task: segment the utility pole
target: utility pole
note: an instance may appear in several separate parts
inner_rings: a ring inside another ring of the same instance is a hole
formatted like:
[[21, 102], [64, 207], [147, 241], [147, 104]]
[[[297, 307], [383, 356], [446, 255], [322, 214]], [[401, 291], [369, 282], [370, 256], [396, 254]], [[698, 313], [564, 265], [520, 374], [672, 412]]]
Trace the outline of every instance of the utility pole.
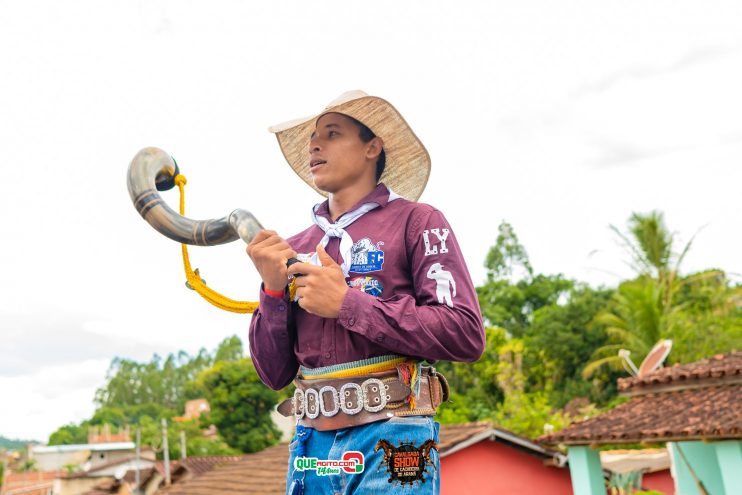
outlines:
[[165, 478], [166, 486], [171, 485], [171, 478], [169, 456], [168, 440], [167, 431], [167, 420], [163, 417], [161, 424], [162, 424], [163, 444], [164, 467], [165, 473]]
[[136, 456], [135, 479], [135, 493], [140, 495], [141, 491], [140, 486], [141, 481], [140, 476], [140, 458], [141, 450], [140, 446], [141, 442], [141, 430], [138, 425], [136, 432]]
[[186, 434], [184, 430], [180, 430], [180, 442], [181, 458], [182, 460], [186, 459], [187, 455], [186, 454]]

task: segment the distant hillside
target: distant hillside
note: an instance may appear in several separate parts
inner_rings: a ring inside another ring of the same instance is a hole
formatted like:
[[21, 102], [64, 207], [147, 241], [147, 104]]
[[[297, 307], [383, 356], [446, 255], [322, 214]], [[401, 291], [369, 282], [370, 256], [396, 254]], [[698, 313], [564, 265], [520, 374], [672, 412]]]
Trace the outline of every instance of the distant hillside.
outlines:
[[26, 440], [10, 439], [0, 435], [0, 450], [21, 450], [25, 448], [27, 444], [31, 443], [38, 444], [41, 442], [33, 440]]

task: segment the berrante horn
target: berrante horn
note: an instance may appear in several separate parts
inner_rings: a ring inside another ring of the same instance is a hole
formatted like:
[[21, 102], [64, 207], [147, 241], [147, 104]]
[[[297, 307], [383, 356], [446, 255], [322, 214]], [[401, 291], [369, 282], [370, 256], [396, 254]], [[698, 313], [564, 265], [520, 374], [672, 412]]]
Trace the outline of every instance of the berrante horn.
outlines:
[[127, 180], [128, 190], [132, 201], [139, 214], [156, 230], [167, 237], [180, 243], [203, 246], [211, 246], [227, 243], [240, 238], [247, 244], [263, 228], [256, 218], [250, 212], [239, 209], [233, 211], [227, 216], [220, 219], [202, 220], [194, 220], [180, 215], [167, 205], [158, 192], [168, 190], [175, 186], [175, 178], [179, 172], [176, 162], [163, 150], [153, 147], [147, 147], [138, 152], [129, 165]]

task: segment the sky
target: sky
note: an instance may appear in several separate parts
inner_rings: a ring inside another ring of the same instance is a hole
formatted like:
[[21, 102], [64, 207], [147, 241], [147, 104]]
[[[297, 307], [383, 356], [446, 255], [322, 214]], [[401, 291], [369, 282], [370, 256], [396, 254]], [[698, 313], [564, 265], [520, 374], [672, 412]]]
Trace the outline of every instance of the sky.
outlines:
[[[408, 1], [249, 2], [245, 1], [66, 1], [0, 0], [0, 289], [0, 436], [45, 441], [57, 427], [91, 417], [94, 397], [114, 356], [148, 361], [154, 353], [211, 351], [228, 335], [246, 339], [250, 316], [220, 312], [185, 288], [179, 246], [150, 228], [133, 209], [125, 184], [127, 165], [140, 148], [156, 145], [174, 156], [188, 179], [186, 209], [191, 219], [221, 218], [237, 207], [252, 211], [264, 225], [287, 237], [309, 226], [311, 206], [322, 199], [291, 172], [267, 126], [316, 113], [342, 92], [358, 88], [393, 102], [429, 150], [433, 171], [421, 200], [443, 211], [460, 243], [475, 285], [485, 280], [484, 259], [503, 219], [512, 224], [538, 273], [559, 273], [595, 285], [613, 286], [633, 273], [610, 225], [624, 228], [632, 212], [662, 211], [680, 246], [696, 235], [682, 272], [718, 267], [742, 279], [739, 185], [742, 181], [742, 4], [735, 1]], [[256, 300], [260, 281], [240, 241], [217, 247], [191, 249], [191, 260], [210, 286], [236, 299]], [[177, 207], [177, 192], [162, 194], [173, 208]]]

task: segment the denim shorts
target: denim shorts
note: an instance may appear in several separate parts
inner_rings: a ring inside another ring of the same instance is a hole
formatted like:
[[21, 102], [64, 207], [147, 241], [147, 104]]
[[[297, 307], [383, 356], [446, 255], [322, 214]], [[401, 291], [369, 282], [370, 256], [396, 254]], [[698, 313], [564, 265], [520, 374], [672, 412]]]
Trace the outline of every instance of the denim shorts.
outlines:
[[[363, 471], [349, 474], [340, 469], [340, 473], [320, 475], [318, 469], [296, 469], [297, 451], [301, 452], [300, 441], [296, 435], [288, 447], [290, 452], [287, 479], [287, 493], [293, 481], [298, 478], [303, 478], [305, 495], [326, 495], [346, 494], [367, 495], [383, 493], [440, 495], [440, 461], [436, 448], [424, 450], [428, 454], [429, 462], [416, 454], [425, 445], [431, 446], [430, 439], [437, 445], [439, 438], [439, 424], [430, 416], [411, 416], [407, 417], [393, 417], [389, 419], [350, 428], [327, 431], [310, 430], [304, 443], [304, 457], [322, 460], [342, 460], [346, 452], [360, 452], [363, 456]], [[410, 482], [412, 475], [420, 478]], [[390, 451], [384, 448], [390, 446], [394, 449]], [[393, 451], [393, 456], [389, 458], [388, 453]]]

